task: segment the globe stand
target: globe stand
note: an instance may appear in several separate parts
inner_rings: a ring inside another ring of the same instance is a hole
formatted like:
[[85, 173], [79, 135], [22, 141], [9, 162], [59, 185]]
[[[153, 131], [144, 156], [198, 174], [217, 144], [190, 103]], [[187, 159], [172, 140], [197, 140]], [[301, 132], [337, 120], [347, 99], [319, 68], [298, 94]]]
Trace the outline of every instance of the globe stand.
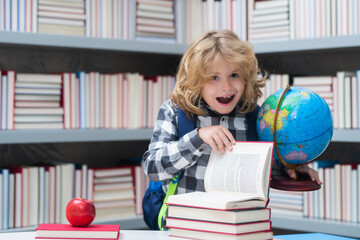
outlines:
[[285, 161], [282, 157], [278, 148], [276, 135], [277, 127], [278, 112], [283, 99], [285, 96], [286, 92], [290, 89], [290, 85], [287, 86], [278, 100], [275, 112], [274, 123], [273, 139], [275, 147], [275, 151], [277, 156], [283, 165], [288, 168], [293, 170], [294, 174], [294, 178], [293, 179], [287, 176], [276, 176], [272, 177], [270, 187], [281, 190], [290, 191], [311, 191], [320, 189], [321, 186], [316, 183], [316, 182], [311, 180], [309, 176], [305, 175], [298, 175], [296, 172], [296, 167], [300, 164], [290, 164]]
[[272, 177], [270, 187], [276, 189], [287, 191], [312, 191], [317, 190], [321, 188], [321, 186], [316, 183], [317, 182], [311, 180], [309, 176], [305, 175], [299, 175], [299, 177], [295, 180], [285, 176], [276, 176]]

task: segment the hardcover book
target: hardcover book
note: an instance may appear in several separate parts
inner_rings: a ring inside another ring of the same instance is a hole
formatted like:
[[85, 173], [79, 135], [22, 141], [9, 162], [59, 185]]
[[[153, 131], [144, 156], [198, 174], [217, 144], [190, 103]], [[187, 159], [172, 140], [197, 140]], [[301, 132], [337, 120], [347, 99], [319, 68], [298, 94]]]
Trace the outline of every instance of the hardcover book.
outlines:
[[207, 221], [236, 224], [261, 221], [270, 220], [271, 212], [269, 208], [250, 209], [234, 210], [230, 210], [224, 211], [211, 209], [201, 208], [197, 208], [182, 206], [170, 205], [168, 208], [168, 217], [177, 218]]
[[182, 229], [201, 231], [218, 233], [231, 234], [242, 234], [258, 232], [271, 231], [271, 221], [253, 222], [247, 223], [233, 224], [218, 222], [202, 221], [187, 219], [176, 218], [166, 217], [166, 227], [173, 229], [175, 228]]
[[259, 232], [242, 234], [228, 234], [211, 232], [203, 231], [198, 231], [172, 228], [170, 234], [170, 236], [175, 237], [179, 237], [193, 239], [214, 240], [220, 240], [218, 239], [225, 240], [265, 240], [272, 239], [272, 232], [270, 231]]
[[47, 239], [52, 238], [57, 239], [55, 238], [68, 239], [86, 239], [101, 240], [99, 239], [115, 240], [119, 238], [120, 225], [108, 225], [92, 224], [86, 227], [75, 227], [69, 224], [40, 224], [36, 229], [36, 235], [35, 239]]

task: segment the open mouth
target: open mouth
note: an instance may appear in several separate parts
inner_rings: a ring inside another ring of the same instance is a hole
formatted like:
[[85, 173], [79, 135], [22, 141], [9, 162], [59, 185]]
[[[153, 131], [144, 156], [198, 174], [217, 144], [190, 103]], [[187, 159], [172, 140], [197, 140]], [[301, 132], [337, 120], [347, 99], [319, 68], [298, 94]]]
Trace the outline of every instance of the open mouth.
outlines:
[[232, 96], [222, 97], [218, 97], [216, 98], [218, 102], [222, 103], [223, 104], [227, 104], [231, 102], [234, 98], [234, 95], [230, 95]]

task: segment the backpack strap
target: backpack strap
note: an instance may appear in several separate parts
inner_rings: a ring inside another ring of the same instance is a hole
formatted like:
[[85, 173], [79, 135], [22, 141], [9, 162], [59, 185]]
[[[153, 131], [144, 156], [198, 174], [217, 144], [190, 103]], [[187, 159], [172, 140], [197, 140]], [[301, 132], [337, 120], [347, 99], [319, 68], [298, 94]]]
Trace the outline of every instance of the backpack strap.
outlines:
[[247, 132], [247, 141], [258, 141], [258, 137], [256, 129], [256, 124], [257, 118], [259, 111], [260, 108], [258, 104], [255, 109], [253, 111], [246, 114], [246, 119], [248, 127]]
[[196, 117], [194, 117], [190, 119], [187, 116], [179, 107], [178, 109], [178, 113], [177, 117], [178, 121], [178, 137], [180, 138], [184, 136], [186, 134], [195, 129], [196, 125]]
[[[182, 171], [172, 178], [168, 186], [168, 188], [161, 208], [159, 212], [158, 219], [158, 226], [161, 231], [163, 228], [162, 223], [166, 216], [168, 205], [166, 204], [168, 197], [175, 194], [179, 180], [180, 180], [183, 174], [183, 171]], [[178, 113], [177, 118], [178, 122], [178, 137], [179, 139], [185, 135], [186, 134], [195, 129], [196, 125], [196, 116], [190, 119], [187, 116], [179, 107], [178, 109]]]

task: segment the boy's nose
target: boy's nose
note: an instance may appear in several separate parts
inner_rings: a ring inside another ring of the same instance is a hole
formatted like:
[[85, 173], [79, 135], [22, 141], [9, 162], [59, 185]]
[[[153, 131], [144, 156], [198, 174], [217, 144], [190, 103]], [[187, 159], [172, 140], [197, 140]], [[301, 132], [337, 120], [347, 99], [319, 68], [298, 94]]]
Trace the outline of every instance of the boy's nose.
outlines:
[[232, 85], [231, 86], [231, 81], [228, 79], [224, 79], [222, 82], [222, 91], [227, 91], [225, 90], [231, 89]]

